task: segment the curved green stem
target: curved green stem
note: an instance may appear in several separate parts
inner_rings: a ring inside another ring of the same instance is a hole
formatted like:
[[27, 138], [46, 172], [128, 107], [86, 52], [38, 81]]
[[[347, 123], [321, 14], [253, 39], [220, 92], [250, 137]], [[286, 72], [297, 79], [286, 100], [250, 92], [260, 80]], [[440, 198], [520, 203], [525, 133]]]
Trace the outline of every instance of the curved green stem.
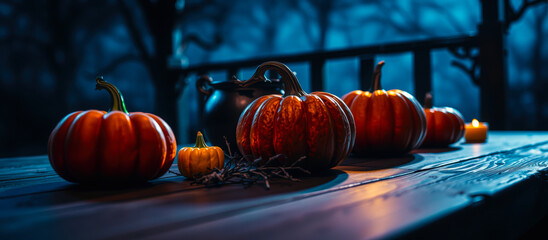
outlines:
[[425, 108], [429, 109], [433, 107], [432, 98], [432, 96], [430, 92], [429, 92], [425, 94], [424, 104], [424, 108]]
[[283, 88], [285, 93], [284, 97], [291, 95], [295, 95], [296, 96], [301, 97], [307, 94], [302, 88], [295, 75], [285, 64], [278, 62], [274, 61], [270, 61], [264, 63], [259, 66], [254, 74], [250, 79], [245, 82], [244, 86], [249, 86], [257, 82], [266, 81], [266, 79], [264, 76], [267, 70], [273, 70], [277, 72], [281, 76], [281, 80], [284, 86]]
[[197, 148], [205, 148], [209, 147], [205, 142], [203, 135], [200, 131], [198, 131], [196, 139], [196, 142], [194, 147]]
[[124, 100], [122, 95], [120, 91], [112, 84], [105, 81], [102, 76], [98, 76], [96, 79], [96, 90], [106, 89], [109, 94], [111, 98], [111, 106], [109, 110], [110, 111], [121, 111], [127, 114], [128, 112], [125, 106]]
[[381, 70], [384, 65], [385, 62], [384, 61], [380, 61], [376, 66], [374, 72], [373, 76], [374, 76], [373, 80], [371, 85], [370, 92], [373, 92], [377, 90], [381, 90], [382, 89], [380, 79], [381, 81]]

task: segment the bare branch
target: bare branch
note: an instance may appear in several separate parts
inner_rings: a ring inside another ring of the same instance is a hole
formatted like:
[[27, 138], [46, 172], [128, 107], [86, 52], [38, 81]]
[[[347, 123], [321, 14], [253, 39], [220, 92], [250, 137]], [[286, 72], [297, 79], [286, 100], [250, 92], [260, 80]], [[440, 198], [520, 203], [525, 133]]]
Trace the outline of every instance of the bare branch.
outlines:
[[474, 62], [470, 68], [469, 68], [462, 63], [457, 61], [452, 61], [451, 65], [456, 67], [460, 69], [469, 76], [469, 77], [475, 85], [479, 85], [479, 78], [480, 77], [476, 76], [476, 71], [478, 66], [476, 61], [474, 61]]
[[510, 0], [504, 0], [504, 5], [506, 13], [505, 26], [507, 30], [511, 24], [521, 18], [528, 8], [539, 4], [548, 2], [547, 0], [523, 0], [522, 6], [517, 9], [517, 10], [512, 7], [510, 3]]
[[[117, 0], [120, 6], [120, 10], [129, 31], [132, 39], [134, 43], [139, 51], [141, 55], [143, 60], [148, 63], [146, 64], [152, 67], [152, 64], [148, 64], [152, 61], [150, 54], [143, 40], [143, 36], [139, 31], [139, 27], [137, 26], [135, 17], [131, 12], [131, 10], [124, 0]], [[146, 2], [148, 1], [143, 1]]]
[[307, 174], [311, 173], [307, 170], [302, 168], [298, 165], [306, 158], [302, 157], [290, 165], [283, 165], [278, 161], [281, 159], [285, 159], [285, 156], [281, 154], [271, 157], [265, 162], [260, 158], [250, 162], [243, 157], [238, 156], [234, 157], [227, 142], [227, 146], [230, 154], [223, 169], [212, 169], [208, 174], [195, 176], [192, 184], [198, 184], [208, 186], [218, 186], [226, 184], [242, 184], [245, 186], [249, 186], [258, 183], [263, 183], [266, 189], [270, 189], [271, 186], [270, 181], [278, 178], [296, 182], [301, 180], [291, 175], [291, 172], [298, 172]]
[[217, 49], [222, 43], [222, 36], [218, 33], [216, 33], [213, 40], [209, 42], [204, 40], [201, 38], [196, 34], [190, 34], [188, 35], [182, 40], [180, 45], [183, 52], [184, 52], [188, 45], [192, 42], [193, 42], [201, 48], [205, 50], [211, 51]]
[[121, 56], [115, 59], [109, 63], [109, 64], [99, 71], [100, 74], [106, 74], [111, 72], [115, 70], [121, 65], [129, 62], [136, 61], [142, 61], [141, 57], [135, 54], [130, 53]]

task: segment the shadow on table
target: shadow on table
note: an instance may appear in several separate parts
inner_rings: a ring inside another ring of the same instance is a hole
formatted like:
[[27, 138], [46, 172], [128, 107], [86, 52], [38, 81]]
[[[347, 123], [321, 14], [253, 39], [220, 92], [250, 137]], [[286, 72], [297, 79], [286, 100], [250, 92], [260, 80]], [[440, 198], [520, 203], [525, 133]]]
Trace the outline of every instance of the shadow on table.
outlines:
[[351, 157], [347, 159], [340, 164], [339, 169], [343, 170], [364, 171], [371, 171], [385, 169], [394, 168], [406, 165], [418, 163], [425, 158], [417, 154], [407, 154], [402, 156], [392, 157], [374, 157], [370, 158], [362, 157]]
[[250, 186], [245, 186], [241, 184], [233, 184], [214, 187], [203, 187], [178, 196], [179, 200], [188, 203], [196, 203], [200, 204], [218, 202], [226, 202], [249, 199], [274, 198], [278, 195], [297, 193], [301, 194], [306, 193], [310, 193], [323, 190], [328, 189], [343, 182], [348, 178], [348, 174], [343, 171], [331, 169], [320, 175], [316, 174], [317, 175], [298, 176], [299, 181], [293, 181], [282, 179], [271, 179], [270, 184], [270, 189], [267, 189], [263, 183], [257, 183]]
[[32, 201], [34, 206], [53, 206], [82, 201], [93, 202], [122, 202], [140, 200], [170, 199], [177, 203], [197, 203], [222, 202], [265, 197], [270, 197], [297, 192], [311, 192], [324, 190], [341, 183], [345, 181], [349, 176], [343, 171], [331, 169], [320, 175], [308, 175], [298, 176], [299, 181], [293, 181], [282, 179], [270, 179], [270, 189], [267, 189], [263, 183], [257, 183], [250, 186], [245, 186], [241, 184], [230, 184], [213, 187], [207, 187], [200, 185], [193, 185], [190, 180], [187, 180], [182, 177], [177, 177], [160, 179], [138, 185], [114, 186], [90, 186], [70, 183], [60, 184], [53, 188], [42, 191], [38, 194], [32, 194], [37, 198], [44, 199], [44, 195], [48, 195], [45, 200], [37, 201]]

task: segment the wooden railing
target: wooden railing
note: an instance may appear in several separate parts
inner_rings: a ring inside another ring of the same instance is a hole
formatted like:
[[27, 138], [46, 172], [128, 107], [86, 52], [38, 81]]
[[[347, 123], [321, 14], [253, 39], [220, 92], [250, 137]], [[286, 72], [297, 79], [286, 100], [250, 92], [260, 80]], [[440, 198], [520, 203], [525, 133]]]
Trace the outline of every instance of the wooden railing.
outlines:
[[425, 93], [431, 91], [431, 51], [437, 49], [445, 49], [474, 48], [478, 46], [478, 41], [477, 36], [459, 36], [398, 43], [394, 43], [336, 50], [324, 51], [292, 55], [272, 56], [239, 61], [211, 63], [180, 69], [180, 73], [186, 76], [193, 74], [204, 74], [213, 71], [226, 71], [228, 76], [237, 75], [240, 70], [246, 68], [255, 67], [267, 61], [277, 61], [285, 63], [308, 63], [310, 72], [311, 91], [318, 91], [325, 90], [324, 85], [325, 82], [324, 69], [326, 61], [341, 58], [359, 58], [360, 62], [359, 84], [360, 88], [365, 90], [369, 88], [372, 71], [374, 67], [374, 56], [382, 54], [413, 52], [414, 56], [414, 84], [416, 96], [424, 96]]
[[374, 65], [374, 56], [380, 54], [399, 53], [410, 52], [414, 54], [414, 78], [415, 96], [422, 96], [431, 90], [431, 52], [435, 49], [448, 49], [456, 58], [473, 60], [471, 68], [457, 62], [453, 65], [465, 71], [474, 83], [480, 87], [480, 117], [483, 121], [490, 122], [490, 128], [499, 130], [508, 129], [506, 118], [506, 93], [507, 89], [504, 39], [506, 31], [510, 23], [516, 20], [515, 18], [508, 20], [506, 16], [502, 16], [504, 20], [500, 20], [499, 12], [509, 12], [509, 3], [500, 4], [498, 0], [481, 0], [482, 6], [482, 20], [476, 35], [457, 36], [399, 43], [394, 43], [343, 49], [281, 56], [272, 56], [239, 61], [210, 63], [186, 67], [173, 67], [183, 78], [194, 74], [203, 74], [213, 71], [226, 71], [228, 76], [235, 75], [243, 68], [255, 67], [264, 62], [273, 60], [285, 63], [309, 63], [311, 88], [312, 91], [324, 90], [324, 68], [327, 60], [342, 58], [360, 58], [360, 64], [359, 85], [361, 89], [368, 89]]

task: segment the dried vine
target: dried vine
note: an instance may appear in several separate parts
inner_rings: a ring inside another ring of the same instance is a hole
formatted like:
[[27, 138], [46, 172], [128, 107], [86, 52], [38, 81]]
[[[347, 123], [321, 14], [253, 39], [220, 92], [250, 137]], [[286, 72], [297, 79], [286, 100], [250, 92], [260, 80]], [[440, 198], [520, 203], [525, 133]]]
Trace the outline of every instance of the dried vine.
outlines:
[[293, 163], [289, 165], [282, 165], [280, 160], [286, 159], [286, 156], [279, 154], [268, 159], [257, 158], [253, 161], [249, 161], [237, 153], [233, 154], [225, 137], [225, 140], [229, 154], [225, 154], [227, 160], [223, 169], [214, 168], [210, 173], [199, 176], [195, 176], [192, 184], [197, 185], [204, 185], [208, 187], [219, 186], [227, 184], [242, 184], [247, 187], [257, 183], [265, 184], [264, 185], [266, 189], [270, 189], [270, 181], [277, 178], [292, 181], [300, 181], [300, 179], [296, 178], [292, 174], [300, 172], [302, 173], [311, 174], [308, 170], [301, 168], [299, 164], [305, 157], [303, 156]]

